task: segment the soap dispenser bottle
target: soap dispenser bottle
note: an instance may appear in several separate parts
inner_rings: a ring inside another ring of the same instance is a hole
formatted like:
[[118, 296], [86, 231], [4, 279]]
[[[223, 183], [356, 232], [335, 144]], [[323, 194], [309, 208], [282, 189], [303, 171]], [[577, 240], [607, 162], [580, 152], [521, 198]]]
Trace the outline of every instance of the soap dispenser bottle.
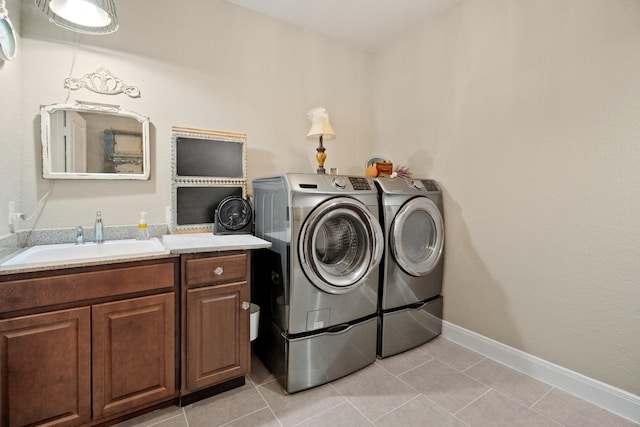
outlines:
[[146, 240], [150, 239], [149, 232], [147, 221], [147, 212], [140, 212], [140, 218], [138, 223], [137, 240]]
[[97, 211], [96, 216], [96, 218], [94, 226], [94, 241], [96, 244], [100, 244], [104, 243], [104, 227], [101, 214], [101, 211]]

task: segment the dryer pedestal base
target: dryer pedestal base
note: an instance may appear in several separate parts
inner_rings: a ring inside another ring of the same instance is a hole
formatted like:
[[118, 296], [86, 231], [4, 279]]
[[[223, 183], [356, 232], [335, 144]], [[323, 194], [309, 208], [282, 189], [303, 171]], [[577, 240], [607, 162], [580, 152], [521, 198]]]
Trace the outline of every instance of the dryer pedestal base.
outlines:
[[316, 334], [295, 338], [290, 338], [283, 334], [276, 325], [270, 322], [261, 329], [261, 334], [256, 341], [255, 351], [265, 365], [278, 380], [288, 394], [308, 389], [338, 379], [363, 368], [374, 362], [376, 358], [376, 341], [377, 317], [371, 317], [364, 320], [350, 324], [347, 328], [338, 332], [321, 332]]
[[410, 306], [383, 313], [379, 320], [378, 330], [377, 353], [382, 359], [411, 349], [430, 341], [442, 333], [442, 310], [443, 300], [442, 295], [422, 303], [418, 307]]

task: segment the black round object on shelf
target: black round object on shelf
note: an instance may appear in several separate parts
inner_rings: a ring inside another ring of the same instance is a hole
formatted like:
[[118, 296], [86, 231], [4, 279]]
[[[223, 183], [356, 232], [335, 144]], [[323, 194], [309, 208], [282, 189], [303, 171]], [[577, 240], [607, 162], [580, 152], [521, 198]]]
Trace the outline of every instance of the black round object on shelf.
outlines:
[[214, 234], [247, 234], [251, 233], [251, 228], [252, 208], [248, 201], [241, 197], [235, 196], [229, 196], [221, 201], [218, 206], [215, 213], [214, 230]]

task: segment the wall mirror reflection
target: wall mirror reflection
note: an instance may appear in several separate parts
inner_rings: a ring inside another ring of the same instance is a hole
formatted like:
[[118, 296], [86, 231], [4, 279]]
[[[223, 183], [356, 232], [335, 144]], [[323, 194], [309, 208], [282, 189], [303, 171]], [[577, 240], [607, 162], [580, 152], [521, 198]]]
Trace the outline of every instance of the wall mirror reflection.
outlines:
[[83, 103], [72, 104], [58, 104], [41, 107], [41, 130], [43, 161], [43, 177], [50, 179], [136, 179], [145, 180], [149, 178], [149, 119], [142, 115], [112, 105]]

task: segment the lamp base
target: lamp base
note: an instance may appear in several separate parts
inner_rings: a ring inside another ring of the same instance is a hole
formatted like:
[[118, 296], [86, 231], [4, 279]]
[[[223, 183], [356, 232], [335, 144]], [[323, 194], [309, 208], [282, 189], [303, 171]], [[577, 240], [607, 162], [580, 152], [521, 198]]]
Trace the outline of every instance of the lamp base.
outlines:
[[323, 146], [323, 140], [322, 135], [320, 135], [319, 144], [319, 145], [316, 150], [317, 152], [316, 157], [318, 164], [317, 173], [320, 174], [325, 174], [326, 172], [324, 165], [326, 158], [325, 148]]

